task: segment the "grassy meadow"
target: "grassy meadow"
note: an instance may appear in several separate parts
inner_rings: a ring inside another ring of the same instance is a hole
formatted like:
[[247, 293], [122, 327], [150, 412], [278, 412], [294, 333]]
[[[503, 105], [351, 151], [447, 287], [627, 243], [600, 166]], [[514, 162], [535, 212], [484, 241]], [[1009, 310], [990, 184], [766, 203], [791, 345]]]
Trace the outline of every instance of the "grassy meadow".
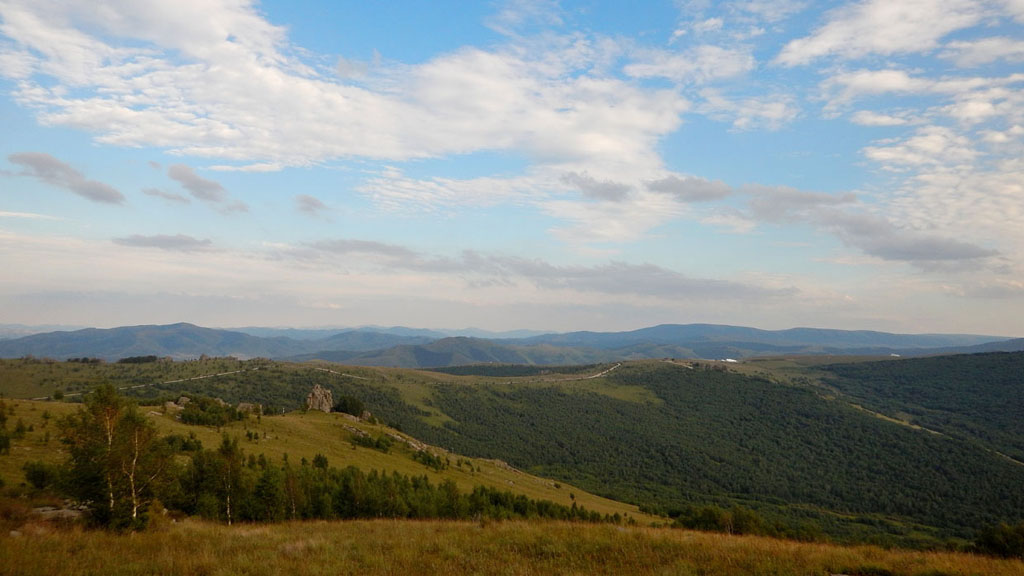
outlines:
[[456, 574], [547, 575], [552, 574], [730, 575], [827, 575], [831, 574], [916, 576], [963, 575], [1007, 576], [1024, 574], [1024, 562], [953, 553], [888, 550], [871, 547], [848, 547], [667, 529], [549, 522], [356, 521], [227, 526], [192, 520], [172, 524], [165, 520], [147, 532], [129, 535], [28, 525], [18, 536], [0, 535], [0, 573], [12, 576], [61, 575], [257, 575], [288, 574], [292, 576], [331, 574], [383, 575]]

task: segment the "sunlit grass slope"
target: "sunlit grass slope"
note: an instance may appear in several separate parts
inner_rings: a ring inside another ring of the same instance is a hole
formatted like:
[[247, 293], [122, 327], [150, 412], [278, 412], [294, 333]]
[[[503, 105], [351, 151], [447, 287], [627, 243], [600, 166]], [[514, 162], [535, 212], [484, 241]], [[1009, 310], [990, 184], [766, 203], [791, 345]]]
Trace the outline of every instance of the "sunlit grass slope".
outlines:
[[508, 575], [609, 574], [734, 576], [751, 574], [783, 576], [840, 574], [912, 576], [969, 575], [1006, 576], [1024, 574], [1024, 562], [960, 554], [885, 550], [871, 547], [844, 547], [759, 538], [638, 527], [540, 522], [487, 523], [389, 520], [226, 526], [192, 520], [129, 536], [101, 532], [28, 530], [16, 537], [0, 534], [0, 572], [13, 576], [102, 574], [112, 576], [149, 575], [253, 575], [388, 574], [410, 576], [425, 574], [495, 574]]
[[[447, 463], [447, 468], [436, 470], [413, 459], [415, 439], [382, 425], [369, 423], [344, 414], [316, 412], [295, 412], [278, 416], [252, 417], [226, 426], [220, 429], [183, 424], [161, 408], [143, 406], [139, 409], [152, 419], [162, 434], [196, 435], [206, 448], [217, 448], [223, 434], [239, 438], [245, 456], [262, 454], [272, 462], [281, 463], [286, 456], [293, 463], [312, 460], [318, 453], [326, 456], [331, 467], [357, 466], [365, 471], [376, 470], [394, 471], [413, 476], [426, 475], [434, 485], [452, 478], [463, 491], [469, 492], [475, 485], [483, 485], [569, 506], [574, 503], [602, 514], [619, 514], [647, 524], [660, 519], [639, 512], [637, 507], [599, 497], [576, 488], [521, 472], [500, 461], [465, 458], [434, 447], [424, 448]], [[22, 438], [13, 440], [10, 455], [0, 455], [0, 476], [9, 487], [25, 481], [22, 467], [27, 461], [61, 462], [65, 457], [59, 438], [57, 419], [78, 409], [76, 405], [58, 402], [43, 402], [6, 399], [9, 412], [8, 429], [12, 429], [19, 420], [30, 430]], [[396, 440], [387, 453], [372, 448], [354, 445], [352, 441], [358, 430], [374, 439], [384, 435]]]

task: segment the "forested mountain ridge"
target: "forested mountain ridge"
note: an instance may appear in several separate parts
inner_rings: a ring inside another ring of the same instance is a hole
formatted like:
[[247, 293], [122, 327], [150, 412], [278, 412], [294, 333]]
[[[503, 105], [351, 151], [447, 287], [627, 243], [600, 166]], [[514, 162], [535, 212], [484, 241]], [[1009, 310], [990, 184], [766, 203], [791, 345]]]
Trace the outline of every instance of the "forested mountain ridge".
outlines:
[[653, 358], [675, 358], [736, 359], [781, 354], [891, 355], [918, 355], [959, 352], [1024, 350], [1024, 339], [1008, 340], [990, 336], [964, 335], [905, 335], [866, 331], [849, 331], [802, 328], [774, 331], [742, 327], [701, 324], [665, 325], [625, 332], [580, 332], [513, 338], [489, 338], [446, 335], [437, 331], [397, 328], [339, 330], [338, 332], [247, 328], [248, 332], [213, 329], [181, 323], [163, 326], [143, 326], [51, 332], [0, 341], [0, 357], [13, 358], [31, 355], [59, 359], [93, 357], [111, 361], [126, 357], [152, 355], [182, 359], [206, 356], [264, 357], [302, 361], [316, 359], [362, 365], [428, 368], [488, 362], [559, 365]]

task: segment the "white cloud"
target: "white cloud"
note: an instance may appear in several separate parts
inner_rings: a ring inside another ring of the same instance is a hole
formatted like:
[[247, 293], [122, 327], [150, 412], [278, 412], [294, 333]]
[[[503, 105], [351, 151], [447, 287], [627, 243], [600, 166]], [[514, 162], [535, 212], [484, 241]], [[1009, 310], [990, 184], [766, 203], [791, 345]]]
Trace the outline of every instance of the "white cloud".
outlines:
[[835, 107], [865, 96], [876, 96], [886, 94], [906, 94], [926, 92], [934, 88], [935, 84], [933, 80], [911, 76], [906, 70], [895, 69], [875, 70], [862, 70], [848, 72], [841, 72], [833, 75], [822, 82], [822, 91], [828, 95], [830, 107]]
[[0, 211], [0, 218], [10, 218], [34, 220], [63, 220], [63, 218], [43, 214], [22, 212]]
[[740, 130], [765, 129], [776, 130], [797, 118], [801, 111], [789, 94], [768, 94], [761, 96], [731, 98], [714, 89], [705, 89], [700, 92], [703, 100], [698, 106], [698, 110], [714, 119], [732, 123], [733, 129]]
[[642, 51], [636, 54], [635, 61], [625, 66], [624, 71], [627, 75], [637, 78], [664, 78], [683, 84], [701, 84], [742, 75], [755, 68], [755, 60], [749, 47], [728, 48], [712, 45], [700, 45], [682, 52], [659, 50]]
[[[250, 170], [314, 164], [349, 158], [404, 160], [484, 150], [515, 150], [542, 162], [584, 159], [598, 163], [620, 158], [624, 162], [657, 163], [656, 140], [677, 127], [686, 101], [672, 90], [642, 90], [594, 67], [614, 43], [571, 36], [525, 40], [511, 37], [510, 44], [489, 50], [465, 48], [412, 67], [392, 64], [375, 67], [360, 86], [344, 84], [333, 74], [322, 76], [292, 56], [284, 29], [268, 24], [249, 3], [188, 1], [153, 6], [110, 0], [75, 8], [44, 1], [3, 4], [3, 33], [12, 40], [0, 48], [6, 59], [31, 57], [32, 76], [24, 78], [25, 65], [3, 68], [22, 79], [13, 95], [47, 124], [72, 127], [93, 133], [98, 142], [121, 146], [158, 146], [178, 154], [229, 161], [217, 168]], [[519, 4], [510, 14], [541, 13]]]
[[708, 19], [695, 23], [692, 28], [696, 33], [704, 33], [715, 32], [721, 30], [723, 26], [723, 22], [722, 18], [708, 18]]
[[685, 212], [684, 206], [669, 195], [638, 190], [628, 201], [612, 203], [608, 202], [579, 202], [555, 199], [542, 201], [538, 204], [544, 212], [568, 224], [554, 228], [550, 231], [558, 238], [570, 245], [585, 246], [595, 244], [632, 242], [646, 237], [649, 232], [681, 215]]
[[970, 0], [865, 0], [840, 7], [828, 13], [827, 22], [809, 36], [789, 41], [775, 60], [786, 66], [804, 65], [823, 57], [833, 56], [844, 59], [853, 59], [875, 54], [886, 55], [929, 52], [937, 47], [941, 39], [952, 32], [976, 25], [986, 14], [984, 4]]
[[867, 126], [898, 126], [907, 124], [909, 120], [903, 117], [887, 114], [883, 114], [867, 110], [860, 110], [852, 115], [851, 121], [857, 124]]
[[785, 19], [794, 14], [803, 10], [807, 7], [808, 2], [801, 0], [747, 0], [745, 1], [736, 3], [735, 7], [740, 10], [751, 14], [768, 23], [775, 23]]
[[917, 130], [913, 136], [902, 140], [886, 141], [877, 146], [869, 146], [862, 149], [865, 156], [883, 165], [886, 169], [899, 170], [922, 165], [958, 165], [972, 162], [978, 155], [968, 138], [942, 126], [925, 126]]
[[1000, 37], [991, 37], [973, 41], [957, 41], [948, 43], [940, 57], [954, 61], [959, 67], [972, 67], [986, 64], [1003, 59], [1009, 62], [1019, 62], [1024, 61], [1024, 40], [1015, 39], [1004, 36]]

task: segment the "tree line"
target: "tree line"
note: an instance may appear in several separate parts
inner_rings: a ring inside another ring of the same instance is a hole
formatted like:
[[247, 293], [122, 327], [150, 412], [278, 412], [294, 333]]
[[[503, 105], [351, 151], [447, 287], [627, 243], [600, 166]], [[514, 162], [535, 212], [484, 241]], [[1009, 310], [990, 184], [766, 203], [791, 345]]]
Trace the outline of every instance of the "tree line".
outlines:
[[296, 463], [287, 459], [274, 464], [262, 456], [245, 455], [237, 440], [225, 434], [217, 449], [205, 449], [195, 437], [159, 436], [154, 424], [108, 384], [89, 394], [79, 411], [60, 420], [61, 440], [68, 446], [69, 458], [62, 466], [33, 462], [25, 465], [26, 479], [36, 488], [58, 491], [87, 506], [92, 524], [117, 530], [139, 530], [145, 528], [154, 509], [225, 522], [273, 522], [294, 519], [397, 518], [489, 519], [538, 518], [594, 522], [623, 520], [618, 516], [601, 515], [574, 504], [570, 507], [480, 485], [464, 494], [450, 478], [437, 485], [425, 477], [348, 467], [341, 469], [331, 467], [323, 455]]

